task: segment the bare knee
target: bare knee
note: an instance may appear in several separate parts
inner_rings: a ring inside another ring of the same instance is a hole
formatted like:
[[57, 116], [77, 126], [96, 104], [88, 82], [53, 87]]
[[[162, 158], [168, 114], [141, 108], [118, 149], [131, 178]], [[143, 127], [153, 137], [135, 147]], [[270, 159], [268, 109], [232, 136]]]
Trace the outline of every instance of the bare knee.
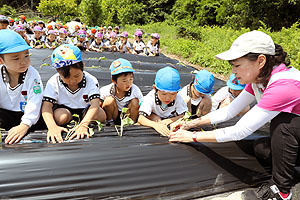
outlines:
[[67, 109], [63, 108], [59, 108], [54, 111], [54, 119], [57, 125], [64, 125], [71, 121], [73, 117], [72, 116], [71, 112]]

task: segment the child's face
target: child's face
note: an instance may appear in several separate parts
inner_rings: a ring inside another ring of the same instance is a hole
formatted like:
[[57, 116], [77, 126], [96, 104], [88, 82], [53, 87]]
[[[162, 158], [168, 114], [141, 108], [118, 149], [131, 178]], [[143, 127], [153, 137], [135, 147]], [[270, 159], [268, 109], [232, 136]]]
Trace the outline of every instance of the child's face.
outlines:
[[124, 74], [120, 75], [117, 79], [117, 82], [113, 81], [114, 84], [116, 84], [117, 89], [122, 92], [126, 92], [129, 91], [132, 86], [133, 82], [133, 73], [131, 73], [126, 75]]
[[71, 67], [70, 70], [70, 76], [66, 78], [65, 78], [60, 74], [59, 74], [61, 79], [62, 79], [64, 83], [66, 83], [69, 87], [73, 87], [76, 86], [82, 81], [83, 77], [83, 71], [80, 69], [75, 68]]
[[195, 88], [194, 84], [192, 84], [192, 89], [191, 90], [192, 96], [194, 99], [202, 97], [203, 99], [205, 96], [205, 94], [203, 94], [197, 91]]
[[43, 24], [38, 24], [39, 27], [43, 28]]
[[116, 39], [115, 37], [110, 37], [110, 42], [113, 43], [117, 40]]
[[160, 101], [163, 103], [168, 105], [170, 103], [176, 98], [178, 92], [168, 92], [157, 90], [157, 94]]
[[60, 38], [65, 38], [67, 36], [63, 33], [59, 33]]
[[4, 59], [0, 58], [0, 63], [4, 64], [6, 66], [9, 73], [22, 73], [26, 71], [30, 65], [30, 60], [29, 51], [27, 50], [24, 51], [15, 53], [12, 53], [4, 54]]
[[85, 38], [80, 37], [79, 40], [80, 42], [84, 42], [85, 40]]
[[75, 27], [75, 31], [78, 31], [79, 29], [79, 27]]
[[244, 90], [234, 90], [230, 88], [229, 90], [231, 94], [235, 97], [236, 97]]
[[120, 37], [120, 41], [123, 42], [126, 40], [124, 37]]
[[100, 44], [102, 39], [103, 38], [97, 37], [96, 40], [97, 44]]
[[158, 40], [154, 37], [151, 37], [151, 42], [155, 44], [157, 41]]
[[0, 23], [0, 29], [7, 29], [8, 24], [4, 23]]
[[56, 39], [56, 36], [52, 34], [51, 33], [48, 37], [49, 41], [52, 42]]
[[140, 41], [140, 38], [137, 36], [135, 36], [135, 40], [138, 41]]
[[37, 39], [41, 37], [42, 33], [43, 32], [37, 31], [34, 32], [35, 38], [37, 38]]

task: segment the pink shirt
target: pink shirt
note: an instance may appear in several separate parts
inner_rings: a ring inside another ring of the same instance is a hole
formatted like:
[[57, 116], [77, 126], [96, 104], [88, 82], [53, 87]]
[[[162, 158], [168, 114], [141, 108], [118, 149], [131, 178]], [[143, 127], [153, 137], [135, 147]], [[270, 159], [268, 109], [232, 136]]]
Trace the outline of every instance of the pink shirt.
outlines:
[[[292, 113], [300, 115], [300, 82], [296, 80], [290, 79], [279, 79], [270, 84], [263, 92], [263, 95], [257, 105], [259, 107], [271, 111], [276, 111], [283, 112]], [[289, 70], [283, 63], [272, 70], [271, 76], [276, 73], [285, 71]], [[245, 90], [254, 96], [254, 90], [253, 92], [252, 84], [246, 84]]]

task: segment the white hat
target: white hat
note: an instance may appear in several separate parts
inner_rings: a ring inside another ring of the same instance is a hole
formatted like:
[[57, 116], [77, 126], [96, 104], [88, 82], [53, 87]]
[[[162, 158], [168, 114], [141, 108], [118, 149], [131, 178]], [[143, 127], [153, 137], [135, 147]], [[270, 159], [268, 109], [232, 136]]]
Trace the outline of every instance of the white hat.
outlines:
[[275, 55], [275, 46], [273, 41], [271, 37], [265, 33], [264, 33], [260, 31], [252, 31], [243, 34], [236, 39], [231, 46], [229, 50], [219, 54], [215, 56], [217, 59], [226, 60], [234, 60], [238, 58], [242, 57], [249, 53], [259, 53], [269, 55]]

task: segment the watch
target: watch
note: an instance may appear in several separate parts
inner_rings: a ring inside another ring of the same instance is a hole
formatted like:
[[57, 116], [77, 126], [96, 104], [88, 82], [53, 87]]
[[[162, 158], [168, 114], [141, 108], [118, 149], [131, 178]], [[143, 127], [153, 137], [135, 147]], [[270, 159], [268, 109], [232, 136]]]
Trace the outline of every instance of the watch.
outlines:
[[194, 142], [198, 142], [197, 139], [197, 132], [195, 130], [192, 134], [192, 138]]

